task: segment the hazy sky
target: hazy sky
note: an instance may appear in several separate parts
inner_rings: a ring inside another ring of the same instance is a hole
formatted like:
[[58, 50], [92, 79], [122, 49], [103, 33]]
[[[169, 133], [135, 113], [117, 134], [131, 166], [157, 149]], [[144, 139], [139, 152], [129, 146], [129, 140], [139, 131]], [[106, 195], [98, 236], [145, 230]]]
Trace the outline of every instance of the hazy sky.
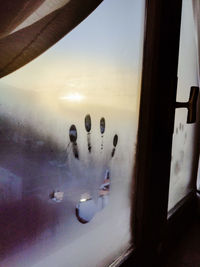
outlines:
[[140, 75], [141, 56], [142, 50], [144, 1], [124, 0], [104, 0], [102, 4], [85, 20], [55, 45], [42, 55], [30, 63], [13, 73], [1, 79], [1, 81], [7, 84], [20, 88], [32, 90], [54, 90], [70, 92], [74, 90], [79, 92], [90, 93], [109, 92], [112, 94], [118, 94], [123, 88], [124, 94], [131, 94], [135, 95], [138, 87], [138, 72]]

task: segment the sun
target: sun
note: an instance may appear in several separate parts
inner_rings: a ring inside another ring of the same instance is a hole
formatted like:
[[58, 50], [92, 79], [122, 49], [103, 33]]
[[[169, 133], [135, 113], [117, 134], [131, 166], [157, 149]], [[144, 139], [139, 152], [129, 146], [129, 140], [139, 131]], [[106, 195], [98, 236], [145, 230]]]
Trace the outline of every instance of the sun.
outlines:
[[70, 94], [69, 94], [65, 96], [60, 97], [61, 100], [66, 100], [72, 102], [81, 102], [85, 97], [82, 95], [78, 93], [72, 93]]

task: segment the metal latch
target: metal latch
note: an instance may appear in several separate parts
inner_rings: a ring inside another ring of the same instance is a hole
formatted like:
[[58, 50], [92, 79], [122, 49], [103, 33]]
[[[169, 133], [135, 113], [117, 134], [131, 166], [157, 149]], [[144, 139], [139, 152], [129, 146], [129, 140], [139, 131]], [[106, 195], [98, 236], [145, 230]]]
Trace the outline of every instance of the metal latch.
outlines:
[[176, 108], [187, 108], [188, 110], [187, 123], [194, 123], [196, 120], [196, 114], [197, 102], [199, 91], [199, 87], [193, 86], [192, 86], [190, 91], [190, 95], [189, 100], [188, 102], [176, 102], [175, 107]]

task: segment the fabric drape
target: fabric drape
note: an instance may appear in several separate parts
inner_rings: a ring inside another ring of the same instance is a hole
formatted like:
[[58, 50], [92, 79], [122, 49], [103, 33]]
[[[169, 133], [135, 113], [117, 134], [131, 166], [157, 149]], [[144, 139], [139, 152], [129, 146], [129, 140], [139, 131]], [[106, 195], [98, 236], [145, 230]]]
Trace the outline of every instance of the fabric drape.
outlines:
[[0, 1], [0, 59], [0, 78], [12, 72], [21, 67], [35, 58], [48, 49], [75, 27], [91, 13], [103, 0], [28, 0], [16, 0], [14, 1], [9, 0], [5, 1]]

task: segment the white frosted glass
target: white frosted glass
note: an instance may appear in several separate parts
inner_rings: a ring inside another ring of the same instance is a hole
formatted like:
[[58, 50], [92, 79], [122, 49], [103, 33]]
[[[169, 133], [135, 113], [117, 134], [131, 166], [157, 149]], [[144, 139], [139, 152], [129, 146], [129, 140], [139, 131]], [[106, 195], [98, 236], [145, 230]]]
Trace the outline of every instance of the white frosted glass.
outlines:
[[[186, 124], [187, 118], [187, 110], [180, 108], [181, 109], [176, 109], [175, 116], [174, 132], [173, 136], [172, 155], [171, 167], [170, 182], [169, 196], [168, 211], [172, 208], [191, 191], [192, 187], [191, 180], [193, 164], [194, 134], [195, 124]], [[179, 55], [178, 74], [177, 102], [188, 102], [190, 91], [191, 86], [198, 86], [197, 50], [196, 46], [194, 20], [191, 0], [183, 0], [181, 28], [180, 43]]]
[[[198, 58], [200, 58], [200, 2], [198, 1], [193, 1], [193, 7], [195, 20], [196, 32], [197, 33], [196, 36], [196, 40], [198, 51]], [[196, 187], [197, 185], [197, 190], [199, 190], [200, 192], [200, 160], [198, 166], [197, 178], [197, 182]], [[199, 65], [200, 65], [199, 63], [199, 59], [198, 62], [198, 67], [200, 70]]]
[[[131, 234], [130, 225], [132, 174], [134, 159], [139, 111], [139, 104], [143, 47], [145, 0], [109, 0], [103, 2], [91, 15], [69, 34], [48, 51], [28, 65], [0, 80], [0, 140], [1, 144], [0, 159], [0, 172], [4, 177], [0, 184], [0, 189], [3, 193], [0, 202], [3, 212], [0, 219], [0, 240], [4, 245], [0, 249], [0, 267], [58, 266], [83, 267], [106, 266], [130, 247]], [[84, 123], [86, 118], [86, 128]]]

